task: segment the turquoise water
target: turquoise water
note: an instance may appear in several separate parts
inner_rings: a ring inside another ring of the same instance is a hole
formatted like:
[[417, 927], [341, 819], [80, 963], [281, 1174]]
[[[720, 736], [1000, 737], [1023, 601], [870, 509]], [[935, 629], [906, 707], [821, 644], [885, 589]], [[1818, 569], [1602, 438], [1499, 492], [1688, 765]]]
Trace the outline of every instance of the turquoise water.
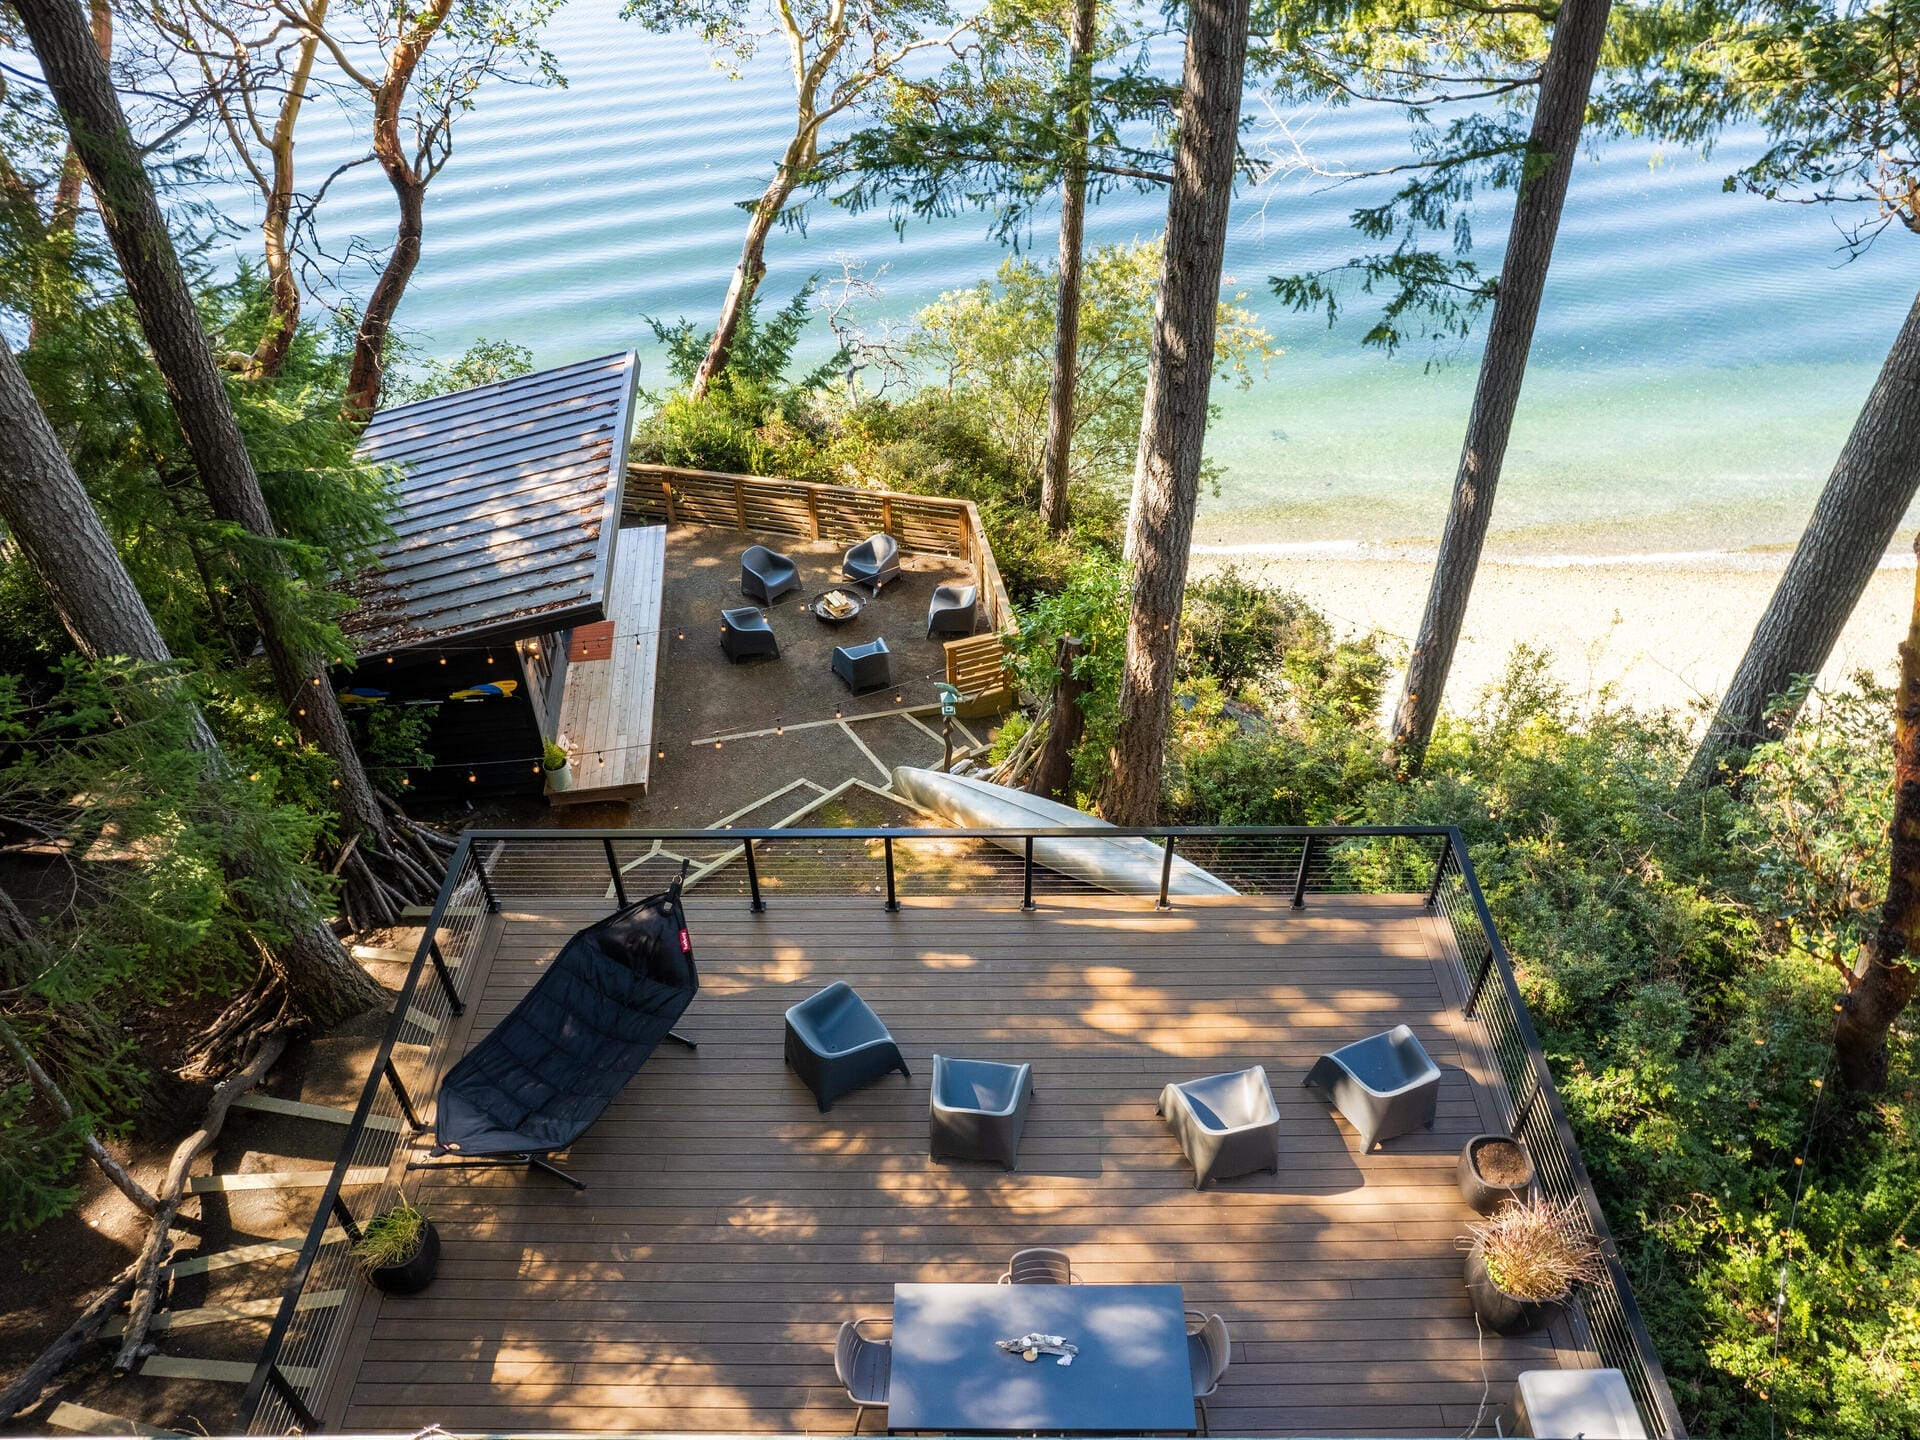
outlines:
[[[1739, 145], [1710, 158], [1617, 146], [1577, 171], [1494, 521], [1493, 551], [1510, 555], [1752, 551], [1792, 544], [1920, 279], [1913, 239], [1896, 232], [1850, 263], [1825, 213], [1721, 192]], [[780, 144], [790, 90], [772, 51], [730, 81], [692, 39], [655, 37], [618, 20], [610, 0], [577, 0], [557, 17], [548, 38], [571, 84], [563, 91], [496, 85], [459, 124], [455, 157], [429, 193], [425, 254], [398, 320], [422, 353], [451, 358], [479, 337], [520, 342], [544, 365], [632, 346], [643, 353], [643, 386], [665, 383], [645, 315], [711, 320], [737, 252], [742, 216], [732, 203], [758, 194]], [[1286, 352], [1251, 390], [1222, 389], [1209, 450], [1226, 469], [1219, 495], [1206, 498], [1196, 539], [1206, 545], [1431, 546], [1445, 510], [1474, 373], [1471, 349], [1436, 367], [1417, 346], [1393, 359], [1360, 348], [1362, 308], [1330, 334], [1321, 318], [1286, 313], [1265, 289], [1267, 275], [1332, 264], [1358, 248], [1345, 222], [1360, 193], [1288, 178], [1238, 200], [1226, 269]], [[945, 289], [970, 284], [1004, 258], [973, 215], [895, 233], [885, 215], [853, 216], [816, 204], [806, 235], [775, 235], [766, 293], [784, 299], [812, 271], [860, 258], [883, 292], [865, 319], [904, 318]], [[1322, 166], [1362, 168], [1405, 157], [1401, 117], [1347, 109], [1286, 117]], [[328, 251], [342, 255], [357, 235], [384, 249], [392, 222], [391, 193], [370, 165], [335, 184], [320, 218]], [[1088, 230], [1099, 243], [1153, 235], [1163, 223], [1163, 197], [1119, 195], [1096, 207]], [[343, 119], [324, 106], [312, 109], [299, 160], [308, 182], [353, 152]], [[1506, 215], [1501, 199], [1477, 223], [1482, 246], [1496, 246]], [[346, 269], [344, 281], [364, 295], [371, 271]], [[1054, 238], [1042, 226], [1031, 239], [1047, 255]], [[235, 192], [235, 219], [251, 214], [247, 195]]]

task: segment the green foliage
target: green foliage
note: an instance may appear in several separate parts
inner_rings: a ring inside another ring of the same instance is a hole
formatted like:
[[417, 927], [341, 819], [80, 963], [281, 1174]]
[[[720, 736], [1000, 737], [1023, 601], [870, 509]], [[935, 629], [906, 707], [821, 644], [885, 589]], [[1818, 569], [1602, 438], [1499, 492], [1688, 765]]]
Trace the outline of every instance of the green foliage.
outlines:
[[439, 714], [438, 705], [375, 705], [356, 708], [357, 746], [372, 784], [396, 800], [402, 797], [408, 770], [432, 766], [434, 757], [423, 746]]
[[1025, 696], [1039, 704], [1051, 696], [1061, 677], [1058, 661], [1061, 639], [1073, 635], [1083, 647], [1074, 665], [1074, 674], [1086, 687], [1079, 702], [1085, 718], [1084, 737], [1074, 756], [1073, 788], [1080, 800], [1097, 793], [1103, 778], [1107, 754], [1118, 725], [1118, 701], [1126, 651], [1130, 570], [1115, 557], [1094, 551], [1074, 565], [1061, 589], [1040, 595], [1018, 609], [1019, 627], [1011, 657], [1017, 682]]
[[[1026, 258], [1004, 260], [995, 278], [942, 296], [916, 316], [916, 332], [903, 348], [903, 356], [949, 396], [975, 404], [997, 443], [1037, 482], [1044, 458], [1058, 285], [1057, 266]], [[1098, 247], [1086, 257], [1076, 364], [1075, 419], [1069, 468], [1076, 500], [1088, 487], [1112, 488], [1129, 482], [1133, 472], [1146, 384], [1161, 258], [1160, 241]], [[1277, 353], [1240, 294], [1220, 301], [1214, 373], [1246, 387]]]
[[427, 399], [465, 389], [499, 383], [529, 374], [534, 368], [532, 351], [511, 341], [492, 341], [478, 337], [458, 359], [446, 363], [429, 358], [415, 363], [397, 336], [388, 340], [388, 368], [383, 383], [383, 404], [390, 407]]
[[393, 1205], [370, 1218], [362, 1228], [361, 1237], [352, 1248], [355, 1257], [367, 1271], [389, 1266], [403, 1264], [414, 1257], [424, 1242], [428, 1217], [403, 1196]]

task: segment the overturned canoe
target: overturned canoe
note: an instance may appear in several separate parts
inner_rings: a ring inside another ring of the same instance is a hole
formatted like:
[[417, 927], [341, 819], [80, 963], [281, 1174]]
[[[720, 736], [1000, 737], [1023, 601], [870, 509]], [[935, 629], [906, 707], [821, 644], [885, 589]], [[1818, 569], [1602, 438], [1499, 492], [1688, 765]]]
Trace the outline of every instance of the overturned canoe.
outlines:
[[[892, 770], [892, 790], [904, 800], [943, 817], [957, 829], [1075, 828], [1095, 832], [1087, 838], [1052, 837], [1034, 839], [1034, 863], [1090, 885], [1122, 893], [1158, 894], [1163, 858], [1163, 846], [1145, 837], [1113, 836], [1098, 838], [1097, 833], [1115, 828], [1099, 818], [1027, 792], [968, 777], [901, 765]], [[1190, 896], [1229, 895], [1239, 893], [1213, 875], [1175, 855], [1169, 877], [1169, 894]], [[1024, 853], [1024, 840], [1013, 838], [993, 842], [1015, 853]]]

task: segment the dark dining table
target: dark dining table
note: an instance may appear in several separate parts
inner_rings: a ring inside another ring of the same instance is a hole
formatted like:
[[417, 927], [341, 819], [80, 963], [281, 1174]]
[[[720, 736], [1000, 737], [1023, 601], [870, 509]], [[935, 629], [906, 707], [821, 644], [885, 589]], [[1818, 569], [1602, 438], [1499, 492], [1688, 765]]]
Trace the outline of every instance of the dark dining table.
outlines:
[[[1181, 1286], [1175, 1285], [1030, 1285], [901, 1283], [895, 1287], [888, 1417], [889, 1432], [1194, 1434], [1196, 1423]], [[1000, 1350], [994, 1342], [1035, 1333], [1058, 1335], [1079, 1347], [1070, 1367], [1043, 1353], [1034, 1361]]]

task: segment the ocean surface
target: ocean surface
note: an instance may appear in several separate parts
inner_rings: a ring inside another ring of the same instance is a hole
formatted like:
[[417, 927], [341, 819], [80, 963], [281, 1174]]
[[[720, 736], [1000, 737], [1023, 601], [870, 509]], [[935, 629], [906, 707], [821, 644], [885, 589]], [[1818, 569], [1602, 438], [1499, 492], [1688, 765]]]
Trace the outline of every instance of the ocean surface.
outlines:
[[[1777, 565], [1797, 535], [1920, 280], [1916, 240], [1895, 230], [1859, 258], [1849, 258], [1833, 218], [1821, 210], [1723, 193], [1722, 181], [1754, 143], [1737, 135], [1710, 157], [1623, 144], [1582, 160], [1575, 175], [1495, 515], [1490, 555], [1557, 565], [1576, 557], [1665, 557], [1673, 564]], [[572, 0], [547, 33], [569, 85], [564, 90], [495, 83], [458, 122], [455, 155], [429, 192], [424, 257], [398, 319], [419, 354], [451, 359], [479, 338], [519, 343], [543, 366], [633, 346], [643, 353], [643, 387], [667, 383], [646, 316], [712, 321], [738, 251], [744, 201], [764, 186], [790, 115], [790, 81], [773, 49], [729, 79], [693, 37], [656, 37], [618, 19], [614, 0]], [[1346, 220], [1365, 192], [1294, 173], [1237, 200], [1226, 272], [1285, 352], [1250, 389], [1221, 387], [1208, 449], [1225, 471], [1217, 494], [1205, 497], [1195, 543], [1211, 552], [1419, 555], [1430, 551], [1444, 516], [1474, 377], [1472, 346], [1439, 357], [1417, 343], [1393, 358], [1361, 347], [1367, 305], [1357, 296], [1339, 327], [1285, 310], [1266, 288], [1267, 276], [1328, 266], [1363, 248]], [[991, 273], [1006, 254], [974, 214], [896, 231], [886, 215], [853, 216], [816, 202], [804, 234], [775, 234], [764, 294], [784, 300], [811, 274], [857, 259], [881, 289], [862, 320], [906, 319], [935, 296]], [[1267, 141], [1298, 140], [1321, 170], [1364, 169], [1407, 158], [1404, 118], [1380, 109], [1295, 110], [1262, 122]], [[335, 181], [319, 217], [326, 251], [344, 258], [358, 239], [380, 252], [391, 237], [392, 195], [375, 167], [364, 166]], [[349, 118], [323, 102], [306, 116], [297, 160], [308, 185], [358, 150]], [[1087, 228], [1096, 244], [1155, 236], [1164, 223], [1164, 196], [1119, 194], [1095, 207]], [[1511, 199], [1496, 196], [1476, 218], [1481, 264], [1493, 267]], [[222, 205], [244, 227], [258, 214], [251, 192], [236, 187]], [[372, 270], [344, 262], [342, 283], [364, 295]], [[1044, 257], [1055, 244], [1046, 216], [1027, 238]], [[258, 253], [244, 230], [235, 253]]]

